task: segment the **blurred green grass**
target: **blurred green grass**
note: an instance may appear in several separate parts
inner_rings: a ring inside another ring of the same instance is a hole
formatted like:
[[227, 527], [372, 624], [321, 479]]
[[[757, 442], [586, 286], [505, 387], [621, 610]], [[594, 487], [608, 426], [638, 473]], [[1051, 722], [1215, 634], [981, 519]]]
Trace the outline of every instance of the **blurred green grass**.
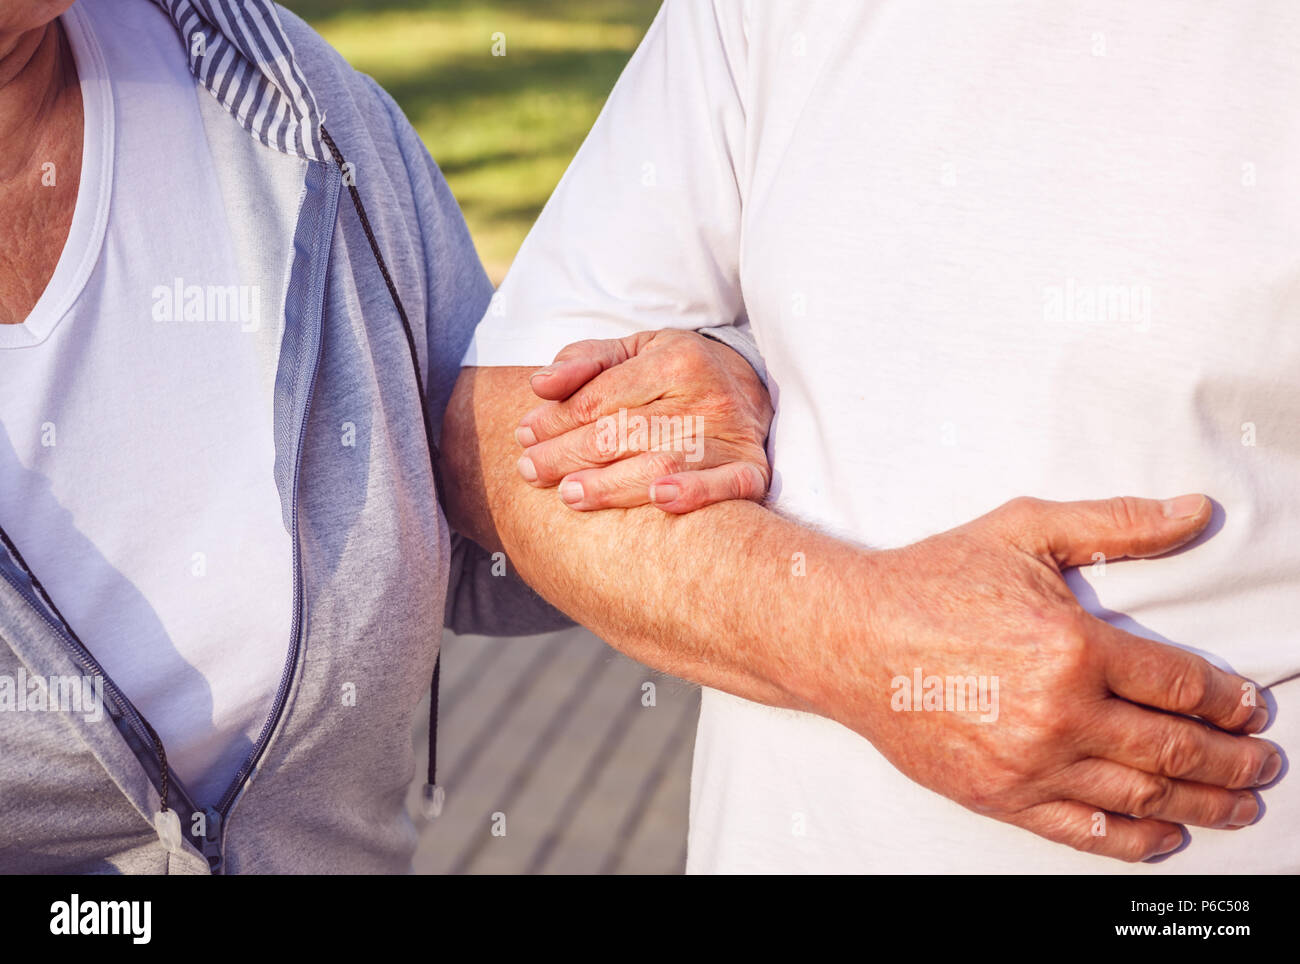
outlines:
[[[374, 77], [398, 102], [441, 167], [464, 212], [485, 267], [495, 283], [499, 283], [523, 239], [595, 119], [610, 89], [654, 16], [660, 0], [280, 0], [314, 26], [356, 68]], [[506, 56], [492, 56], [493, 35], [504, 33]]]

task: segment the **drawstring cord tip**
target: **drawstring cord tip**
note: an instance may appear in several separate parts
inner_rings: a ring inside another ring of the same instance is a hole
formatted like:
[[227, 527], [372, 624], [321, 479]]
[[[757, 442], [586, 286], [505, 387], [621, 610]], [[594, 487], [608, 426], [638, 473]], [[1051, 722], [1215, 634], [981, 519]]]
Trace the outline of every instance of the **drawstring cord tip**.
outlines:
[[440, 785], [426, 783], [423, 788], [422, 803], [421, 809], [426, 818], [432, 820], [440, 816], [443, 811], [446, 796], [444, 788]]
[[180, 821], [176, 811], [169, 809], [155, 813], [154, 820], [154, 825], [160, 840], [170, 853], [177, 854], [183, 852], [182, 833]]

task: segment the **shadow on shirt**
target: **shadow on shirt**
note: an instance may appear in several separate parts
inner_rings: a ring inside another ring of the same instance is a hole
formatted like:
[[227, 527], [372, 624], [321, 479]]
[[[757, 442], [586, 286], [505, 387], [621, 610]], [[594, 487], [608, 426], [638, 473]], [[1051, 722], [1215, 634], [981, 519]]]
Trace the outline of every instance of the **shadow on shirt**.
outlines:
[[[213, 733], [216, 729], [211, 688], [206, 677], [180, 655], [153, 607], [135, 585], [106, 559], [92, 541], [77, 528], [72, 513], [59, 502], [45, 473], [23, 466], [14, 449], [6, 426], [0, 421], [0, 523], [76, 635], [123, 694], [155, 728], [166, 749], [167, 733], [159, 727], [160, 701], [184, 700], [186, 717], [204, 720]], [[117, 659], [103, 658], [127, 638], [149, 642], [153, 660], [149, 675], [155, 686], [150, 693], [131, 692], [114, 673], [114, 666], [122, 666]], [[49, 546], [36, 544], [41, 539], [58, 540], [60, 558], [75, 559], [78, 572], [94, 571], [93, 584], [70, 586], [65, 575], [49, 571]], [[215, 766], [228, 771], [230, 779], [252, 750], [252, 743], [242, 734], [223, 749]], [[108, 607], [118, 640], [97, 639], [86, 629], [86, 615], [95, 607]], [[168, 757], [172, 775], [189, 789], [203, 774], [177, 772], [174, 759]], [[35, 440], [36, 464], [53, 457], [56, 447], [44, 448]], [[123, 512], [149, 512], [149, 506], [143, 503], [119, 508]], [[215, 805], [217, 801], [195, 800], [197, 806]], [[93, 480], [82, 478], [78, 484], [93, 484]], [[32, 520], [42, 520], [38, 530]]]

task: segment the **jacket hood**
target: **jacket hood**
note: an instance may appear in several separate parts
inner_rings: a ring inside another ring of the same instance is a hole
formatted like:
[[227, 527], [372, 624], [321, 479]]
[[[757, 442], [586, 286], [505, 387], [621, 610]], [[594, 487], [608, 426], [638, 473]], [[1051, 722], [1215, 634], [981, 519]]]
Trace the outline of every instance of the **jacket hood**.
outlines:
[[319, 134], [323, 118], [296, 60], [292, 43], [281, 24], [275, 4], [267, 0], [153, 0], [171, 18], [187, 51], [189, 68], [196, 78], [257, 140], [284, 153], [322, 162], [327, 156]]

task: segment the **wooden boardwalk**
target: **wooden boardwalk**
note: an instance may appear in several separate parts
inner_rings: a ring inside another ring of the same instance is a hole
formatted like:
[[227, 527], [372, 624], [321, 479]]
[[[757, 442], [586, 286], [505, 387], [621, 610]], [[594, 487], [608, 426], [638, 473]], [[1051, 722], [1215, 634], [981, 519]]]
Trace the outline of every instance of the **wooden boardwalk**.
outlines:
[[[409, 802], [421, 836], [414, 863], [417, 873], [623, 873], [668, 874], [684, 870], [689, 777], [699, 703], [699, 689], [628, 660], [583, 629], [522, 639], [447, 636], [444, 641], [439, 739], [440, 781], [448, 790], [444, 814], [430, 823], [419, 814], [418, 795], [423, 782], [423, 763]], [[418, 760], [423, 762], [427, 739], [423, 714], [418, 735]], [[653, 683], [654, 706], [644, 706], [645, 683]]]

